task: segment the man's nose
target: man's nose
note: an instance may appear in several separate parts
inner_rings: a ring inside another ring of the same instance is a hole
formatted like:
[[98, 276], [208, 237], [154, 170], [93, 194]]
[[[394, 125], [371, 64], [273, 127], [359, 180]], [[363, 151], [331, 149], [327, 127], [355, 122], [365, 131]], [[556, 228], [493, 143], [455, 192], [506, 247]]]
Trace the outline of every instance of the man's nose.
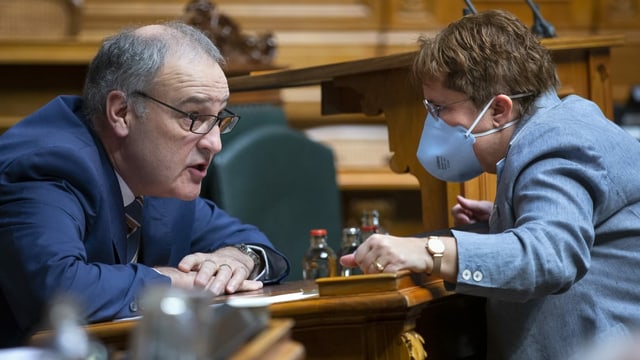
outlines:
[[215, 154], [221, 151], [222, 147], [220, 132], [220, 128], [216, 125], [208, 133], [203, 135], [199, 142], [200, 147], [205, 149], [209, 151], [213, 154]]

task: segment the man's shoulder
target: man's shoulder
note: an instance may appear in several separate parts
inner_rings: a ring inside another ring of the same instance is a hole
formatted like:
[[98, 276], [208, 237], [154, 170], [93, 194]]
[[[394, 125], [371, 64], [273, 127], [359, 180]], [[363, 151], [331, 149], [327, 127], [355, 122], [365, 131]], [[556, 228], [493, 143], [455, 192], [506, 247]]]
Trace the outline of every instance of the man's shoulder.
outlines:
[[40, 148], [63, 147], [71, 147], [76, 149], [95, 146], [95, 141], [91, 135], [91, 131], [81, 113], [81, 98], [74, 96], [59, 96], [12, 126], [0, 138], [0, 155], [20, 151], [25, 148], [36, 151]]
[[102, 177], [111, 167], [106, 157], [101, 151], [97, 141], [78, 113], [81, 100], [78, 96], [61, 96], [54, 99], [47, 104], [12, 127], [0, 137], [0, 172], [5, 173], [7, 181], [25, 181], [29, 179], [67, 179], [67, 181], [90, 182]]

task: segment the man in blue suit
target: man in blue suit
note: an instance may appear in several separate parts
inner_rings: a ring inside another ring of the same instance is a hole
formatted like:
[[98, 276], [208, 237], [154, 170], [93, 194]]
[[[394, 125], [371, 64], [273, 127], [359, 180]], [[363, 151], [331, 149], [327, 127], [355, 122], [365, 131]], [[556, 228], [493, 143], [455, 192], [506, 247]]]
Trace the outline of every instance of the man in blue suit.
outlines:
[[[0, 139], [0, 347], [20, 345], [37, 328], [47, 303], [59, 293], [72, 294], [82, 305], [82, 315], [92, 322], [138, 315], [137, 298], [146, 286], [157, 284], [209, 291], [213, 295], [258, 289], [264, 284], [280, 282], [289, 273], [288, 261], [258, 229], [231, 217], [211, 202], [198, 197], [202, 181], [213, 156], [221, 150], [220, 134], [231, 131], [239, 117], [225, 109], [229, 96], [227, 81], [221, 67], [224, 60], [217, 48], [202, 33], [185, 24], [169, 23], [126, 30], [106, 40], [88, 70], [83, 97], [65, 96], [58, 97], [8, 130]], [[124, 208], [135, 200], [143, 203], [143, 216], [134, 225], [141, 225], [141, 239], [137, 243], [127, 238]]]

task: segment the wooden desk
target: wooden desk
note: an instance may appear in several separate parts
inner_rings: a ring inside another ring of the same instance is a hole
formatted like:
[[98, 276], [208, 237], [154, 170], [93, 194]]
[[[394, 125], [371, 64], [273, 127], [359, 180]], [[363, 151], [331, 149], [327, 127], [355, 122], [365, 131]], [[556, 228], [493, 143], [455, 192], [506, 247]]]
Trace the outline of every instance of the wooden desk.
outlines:
[[[309, 359], [376, 359], [395, 360], [424, 359], [424, 348], [421, 342], [421, 336], [415, 331], [416, 321], [429, 302], [447, 295], [440, 281], [434, 281], [423, 287], [416, 285], [407, 273], [360, 276], [356, 278], [333, 278], [319, 280], [319, 297], [301, 301], [273, 304], [270, 308], [273, 317], [293, 318], [296, 324], [293, 330], [293, 338], [304, 344]], [[293, 282], [282, 286], [287, 290], [299, 287], [306, 290], [316, 288], [312, 282]], [[282, 291], [277, 287], [265, 289], [270, 293]]]
[[[415, 286], [416, 281], [421, 282], [406, 271], [396, 274], [382, 274], [343, 278], [330, 278], [319, 280], [317, 284], [311, 281], [298, 281], [267, 287], [257, 291], [240, 294], [232, 296], [279, 295], [300, 292], [319, 292], [318, 296], [295, 301], [276, 303], [269, 306], [272, 321], [292, 319], [294, 323], [291, 333], [293, 340], [304, 345], [307, 359], [375, 359], [394, 360], [425, 359], [425, 350], [430, 354], [429, 359], [450, 359], [452, 351], [445, 348], [448, 343], [455, 343], [461, 338], [470, 339], [480, 337], [466, 326], [473, 318], [462, 314], [470, 309], [458, 299], [465, 299], [446, 291], [441, 281], [436, 279], [427, 281], [424, 286]], [[111, 348], [126, 349], [130, 334], [138, 320], [93, 324], [86, 327], [90, 335], [99, 339]], [[424, 347], [421, 341], [422, 336], [415, 330], [418, 323], [421, 328], [427, 327], [438, 330], [429, 332]], [[421, 319], [428, 321], [437, 321], [436, 316], [444, 310], [449, 319], [437, 325], [421, 323]], [[456, 304], [463, 305], [456, 314], [449, 305], [443, 309], [442, 304]], [[213, 303], [224, 302], [228, 297], [213, 298]], [[480, 310], [477, 315], [483, 316]], [[37, 337], [43, 337], [41, 332]]]
[[[389, 129], [389, 146], [393, 155], [390, 161], [390, 168], [397, 173], [412, 173], [418, 180], [421, 192], [422, 208], [422, 220], [425, 230], [441, 229], [451, 225], [450, 209], [459, 194], [473, 198], [492, 200], [495, 196], [495, 176], [485, 175], [463, 184], [445, 183], [430, 176], [417, 161], [416, 152], [425, 117], [425, 111], [421, 102], [422, 94], [410, 84], [410, 68], [415, 52], [367, 59], [256, 75], [251, 75], [229, 78], [229, 85], [232, 93], [269, 89], [316, 85], [320, 85], [322, 90], [322, 114], [362, 113], [368, 115], [383, 115]], [[546, 39], [542, 43], [551, 50], [562, 84], [559, 95], [577, 94], [595, 101], [611, 119], [613, 114], [613, 107], [609, 60], [611, 47], [623, 44], [623, 36], [593, 36]]]
[[295, 342], [290, 339], [290, 331], [293, 325], [293, 321], [285, 319], [273, 319], [265, 330], [234, 354], [230, 360], [281, 360], [285, 359], [294, 360], [299, 360], [304, 359], [304, 347], [299, 343]]
[[[258, 334], [234, 353], [228, 360], [301, 360], [305, 358], [305, 351], [303, 345], [290, 339], [290, 332], [294, 322], [289, 319], [272, 319], [264, 330]], [[135, 321], [124, 321], [120, 322], [94, 324], [86, 327], [90, 336], [99, 340], [109, 348], [111, 360], [120, 359], [129, 359], [126, 349], [131, 332], [136, 323]], [[45, 344], [51, 336], [50, 332], [44, 331], [35, 335], [31, 341], [34, 346]]]

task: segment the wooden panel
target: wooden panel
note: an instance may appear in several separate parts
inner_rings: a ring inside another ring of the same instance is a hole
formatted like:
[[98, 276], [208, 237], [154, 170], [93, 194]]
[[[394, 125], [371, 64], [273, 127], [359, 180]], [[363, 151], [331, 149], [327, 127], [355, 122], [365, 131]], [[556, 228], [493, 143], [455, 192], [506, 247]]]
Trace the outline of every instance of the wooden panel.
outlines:
[[[289, 0], [219, 0], [214, 2], [220, 11], [232, 17], [246, 32], [273, 32], [279, 44], [276, 60], [277, 64], [289, 67], [302, 67], [358, 59], [415, 50], [417, 34], [424, 32], [434, 32], [461, 16], [464, 2], [444, 0], [301, 0], [293, 2]], [[640, 76], [629, 59], [640, 57], [640, 0], [537, 0], [538, 5], [544, 17], [553, 24], [560, 36], [581, 35], [596, 33], [628, 33], [628, 43], [625, 47], [614, 51], [611, 61], [616, 71], [611, 74], [614, 102], [620, 103], [625, 101], [631, 85], [640, 82]], [[181, 17], [189, 0], [84, 0], [78, 17], [77, 39], [98, 42], [105, 36], [127, 25], [148, 23]], [[531, 24], [533, 20], [532, 13], [523, 0], [474, 0], [474, 4], [478, 10], [500, 8], [512, 11], [526, 23]]]
[[595, 28], [606, 30], [619, 29], [640, 30], [640, 1], [636, 0], [602, 0], [597, 2], [596, 7], [598, 11], [594, 13], [595, 15], [593, 20]]
[[631, 38], [628, 34], [626, 37], [626, 45], [623, 47], [619, 47], [612, 49], [611, 62], [611, 75], [613, 91], [612, 95], [615, 104], [622, 104], [626, 102], [629, 96], [630, 88], [634, 85], [640, 84], [640, 72], [638, 69], [637, 59], [640, 59], [640, 31], [635, 38]]
[[0, 1], [0, 38], [15, 39], [43, 38], [52, 39], [66, 39], [75, 36], [79, 30], [78, 26], [79, 6], [76, 1], [68, 0], [22, 0], [20, 1]]
[[[251, 32], [274, 32], [279, 43], [279, 49], [276, 61], [284, 66], [299, 67], [350, 60], [414, 50], [416, 36], [422, 32], [434, 32], [461, 16], [464, 2], [445, 0], [298, 0], [219, 0], [214, 2], [220, 11], [230, 16], [245, 30]], [[559, 35], [617, 32], [637, 33], [640, 29], [639, 0], [537, 0], [543, 16], [554, 25]], [[77, 39], [97, 42], [126, 25], [148, 23], [181, 17], [189, 0], [84, 0], [77, 14]], [[623, 102], [628, 94], [629, 87], [638, 81], [638, 73], [625, 59], [640, 57], [640, 47], [637, 41], [631, 39], [629, 51], [620, 50], [614, 53], [612, 63], [618, 71], [612, 75], [615, 102]], [[532, 24], [532, 13], [523, 0], [474, 0], [474, 4], [478, 10], [500, 8], [512, 11], [526, 23]], [[31, 22], [30, 27], [34, 29], [39, 28]]]

